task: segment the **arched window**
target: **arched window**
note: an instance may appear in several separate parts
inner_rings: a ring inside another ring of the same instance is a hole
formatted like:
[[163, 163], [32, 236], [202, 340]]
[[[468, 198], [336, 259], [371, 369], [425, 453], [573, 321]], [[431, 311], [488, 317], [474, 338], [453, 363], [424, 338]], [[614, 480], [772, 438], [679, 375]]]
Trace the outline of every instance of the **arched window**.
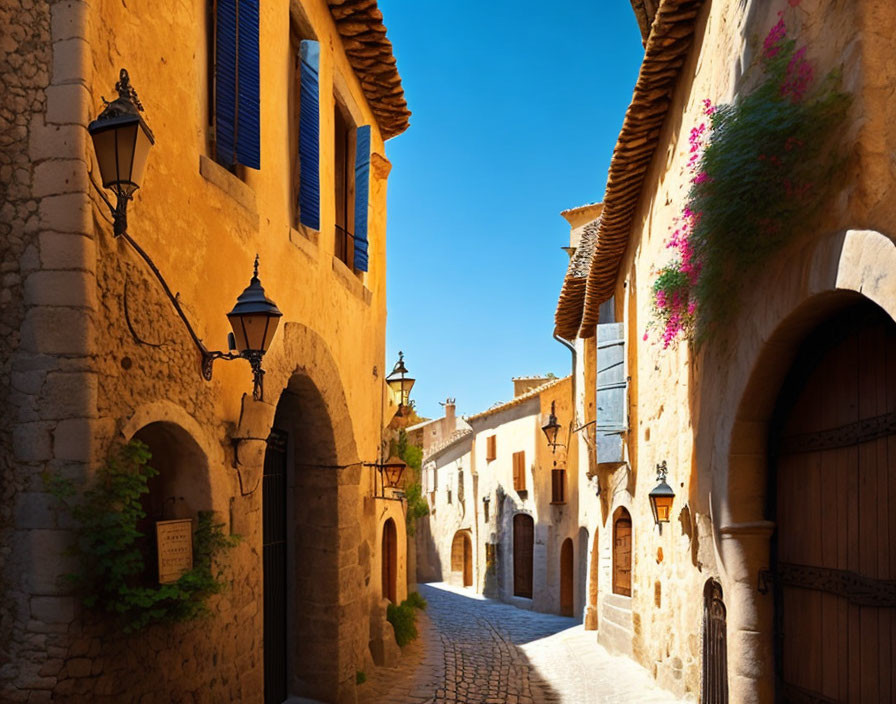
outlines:
[[614, 514], [613, 529], [613, 593], [631, 597], [632, 545], [632, 521], [629, 513], [624, 507], [619, 507]]

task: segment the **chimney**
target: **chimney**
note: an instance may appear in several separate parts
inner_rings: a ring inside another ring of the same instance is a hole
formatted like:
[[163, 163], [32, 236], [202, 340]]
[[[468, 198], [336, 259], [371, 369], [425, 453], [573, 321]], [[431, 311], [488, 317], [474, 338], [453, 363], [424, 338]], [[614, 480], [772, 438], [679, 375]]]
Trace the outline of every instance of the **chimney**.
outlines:
[[445, 424], [449, 432], [453, 432], [456, 427], [456, 418], [455, 414], [456, 404], [454, 398], [447, 398], [445, 404]]

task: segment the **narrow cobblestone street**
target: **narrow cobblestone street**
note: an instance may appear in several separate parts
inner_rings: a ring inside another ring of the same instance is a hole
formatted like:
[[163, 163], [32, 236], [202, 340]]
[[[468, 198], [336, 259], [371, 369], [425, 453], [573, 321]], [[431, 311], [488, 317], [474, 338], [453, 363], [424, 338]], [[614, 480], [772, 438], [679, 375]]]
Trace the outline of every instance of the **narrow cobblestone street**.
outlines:
[[629, 659], [611, 655], [596, 642], [595, 632], [587, 632], [572, 619], [519, 609], [442, 583], [419, 585], [419, 591], [430, 604], [420, 620], [420, 638], [405, 649], [400, 666], [394, 669], [379, 668], [359, 690], [359, 701], [368, 704], [606, 704], [625, 703], [674, 704], [681, 701], [657, 687], [645, 671]]

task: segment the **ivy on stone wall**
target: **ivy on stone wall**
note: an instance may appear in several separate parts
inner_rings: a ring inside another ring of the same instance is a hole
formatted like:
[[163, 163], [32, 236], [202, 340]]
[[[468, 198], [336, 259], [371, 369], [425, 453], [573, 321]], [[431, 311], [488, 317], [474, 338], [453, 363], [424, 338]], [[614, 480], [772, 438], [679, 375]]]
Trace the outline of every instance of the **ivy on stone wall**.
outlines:
[[421, 480], [422, 448], [409, 443], [406, 431], [401, 429], [390, 453], [398, 456], [408, 465], [407, 474], [405, 478], [405, 497], [407, 502], [406, 523], [408, 536], [414, 536], [416, 531], [416, 520], [429, 515], [429, 506], [423, 495]]
[[125, 632], [134, 632], [154, 623], [191, 620], [206, 615], [208, 598], [224, 589], [226, 584], [214, 566], [215, 557], [224, 549], [235, 546], [239, 538], [223, 534], [223, 524], [215, 523], [213, 512], [199, 512], [196, 530], [193, 537], [194, 566], [174, 583], [148, 585], [145, 580], [146, 568], [140, 542], [144, 537], [136, 525], [146, 516], [140, 498], [149, 492], [148, 481], [159, 473], [149, 465], [151, 455], [146, 445], [138, 441], [133, 441], [118, 449], [100, 469], [88, 487], [79, 493], [71, 480], [56, 476], [47, 476], [50, 491], [64, 503], [79, 526], [78, 537], [74, 552], [79, 562], [79, 571], [65, 576], [87, 608], [102, 611], [119, 619]]
[[818, 79], [806, 55], [806, 46], [800, 48], [788, 34], [783, 12], [764, 40], [754, 70], [760, 71], [756, 88], [729, 104], [716, 105], [703, 101], [705, 120], [690, 131], [689, 198], [666, 245], [676, 253], [673, 262], [659, 270], [653, 286], [653, 311], [664, 347], [681, 338], [704, 341], [732, 320], [744, 288], [765, 262], [789, 242], [813, 229], [845, 166], [842, 129], [852, 98], [840, 89], [840, 74], [835, 70]]

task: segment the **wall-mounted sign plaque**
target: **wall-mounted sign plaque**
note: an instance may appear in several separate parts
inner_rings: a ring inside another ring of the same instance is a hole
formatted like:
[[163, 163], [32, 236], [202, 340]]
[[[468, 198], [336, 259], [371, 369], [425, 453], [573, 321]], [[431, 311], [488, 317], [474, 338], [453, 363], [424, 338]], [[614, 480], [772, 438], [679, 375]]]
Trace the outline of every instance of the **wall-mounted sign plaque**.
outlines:
[[180, 519], [156, 522], [156, 529], [159, 583], [163, 584], [175, 582], [185, 573], [192, 569], [193, 565], [192, 538], [192, 519]]

